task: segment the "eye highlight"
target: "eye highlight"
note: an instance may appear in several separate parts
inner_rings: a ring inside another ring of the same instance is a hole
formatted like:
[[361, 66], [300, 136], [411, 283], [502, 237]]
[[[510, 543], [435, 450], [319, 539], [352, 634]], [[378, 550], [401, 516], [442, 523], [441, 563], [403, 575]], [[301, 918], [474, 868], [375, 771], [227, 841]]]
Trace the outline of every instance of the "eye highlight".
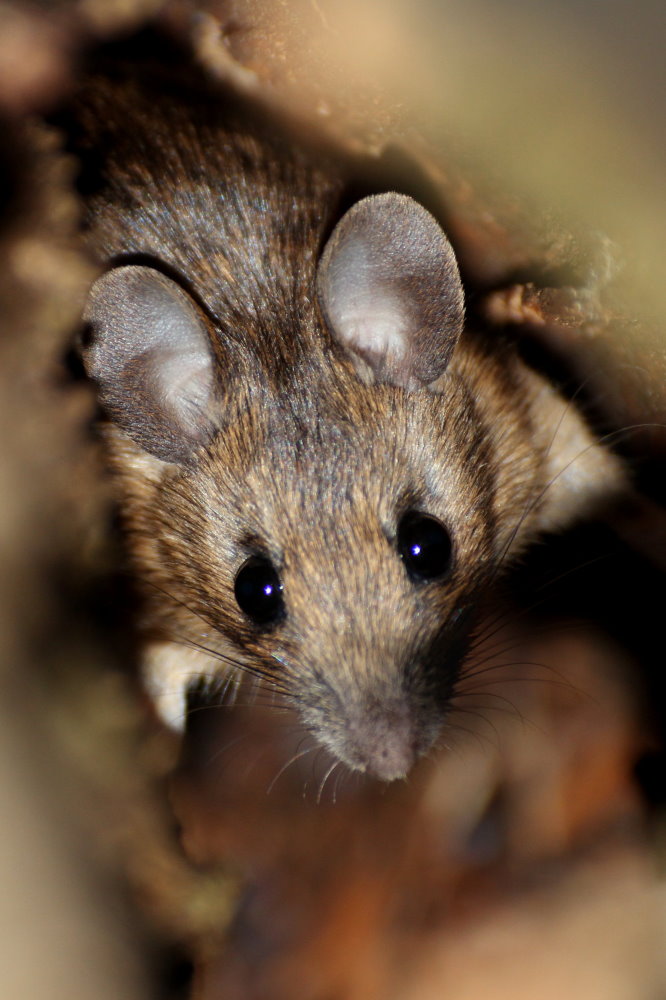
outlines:
[[408, 574], [413, 582], [424, 582], [441, 578], [449, 571], [452, 560], [452, 543], [449, 533], [439, 520], [432, 516], [419, 512], [413, 511], [406, 514], [399, 522], [397, 536], [397, 546], [399, 554], [405, 565]]
[[254, 556], [245, 561], [237, 573], [234, 584], [234, 594], [239, 607], [256, 625], [268, 625], [274, 623], [284, 616], [283, 586], [276, 570], [268, 559], [258, 556]]

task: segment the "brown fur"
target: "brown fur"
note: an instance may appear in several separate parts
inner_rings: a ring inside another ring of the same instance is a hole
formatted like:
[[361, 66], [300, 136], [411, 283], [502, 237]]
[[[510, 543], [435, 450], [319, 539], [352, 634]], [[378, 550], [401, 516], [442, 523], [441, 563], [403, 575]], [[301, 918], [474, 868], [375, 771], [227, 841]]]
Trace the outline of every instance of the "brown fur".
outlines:
[[[229, 95], [216, 98], [162, 80], [157, 87], [125, 79], [90, 83], [78, 111], [80, 152], [97, 166], [89, 201], [88, 242], [101, 261], [155, 260], [190, 292], [210, 321], [219, 383], [214, 421], [216, 432], [188, 465], [167, 464], [147, 454], [115, 426], [107, 437], [132, 559], [146, 590], [145, 631], [158, 640], [147, 657], [148, 682], [166, 710], [191, 675], [245, 669], [264, 677], [299, 707], [305, 724], [325, 746], [349, 765], [388, 778], [398, 776], [430, 746], [440, 727], [467, 643], [476, 603], [505, 563], [544, 530], [558, 528], [579, 514], [622, 478], [614, 459], [596, 445], [578, 415], [507, 347], [465, 332], [445, 373], [432, 388], [410, 392], [396, 385], [364, 384], [324, 323], [315, 297], [315, 269], [323, 244], [341, 211], [347, 177], [347, 163], [297, 145]], [[397, 521], [412, 508], [438, 517], [452, 532], [453, 569], [444, 582], [414, 585], [396, 552]], [[233, 583], [240, 564], [256, 551], [269, 557], [283, 581], [287, 618], [272, 629], [258, 630], [235, 605]], [[185, 643], [211, 650], [216, 656], [188, 658]]]

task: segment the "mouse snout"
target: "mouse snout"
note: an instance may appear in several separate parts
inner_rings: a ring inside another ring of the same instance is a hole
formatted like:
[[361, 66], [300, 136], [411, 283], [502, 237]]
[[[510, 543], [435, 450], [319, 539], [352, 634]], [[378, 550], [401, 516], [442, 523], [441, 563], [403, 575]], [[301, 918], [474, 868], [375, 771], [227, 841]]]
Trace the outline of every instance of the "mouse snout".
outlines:
[[429, 731], [429, 727], [421, 724], [406, 700], [395, 705], [370, 704], [358, 709], [349, 720], [347, 756], [350, 765], [374, 778], [388, 782], [405, 778], [417, 760], [432, 743], [436, 734]]
[[352, 733], [353, 751], [359, 762], [359, 768], [372, 777], [388, 782], [405, 778], [415, 762], [417, 755], [412, 728], [406, 720], [391, 723], [387, 721], [384, 725], [376, 725], [370, 731], [360, 724], [356, 733]]

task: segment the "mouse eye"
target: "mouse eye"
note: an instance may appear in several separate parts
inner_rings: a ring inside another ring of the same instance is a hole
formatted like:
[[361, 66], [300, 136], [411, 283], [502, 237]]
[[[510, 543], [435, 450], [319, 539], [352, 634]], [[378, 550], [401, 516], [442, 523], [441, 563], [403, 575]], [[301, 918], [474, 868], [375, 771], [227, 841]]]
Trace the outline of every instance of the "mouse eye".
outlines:
[[235, 578], [234, 591], [237, 604], [243, 612], [257, 624], [267, 625], [275, 622], [284, 615], [283, 586], [276, 571], [268, 559], [261, 557], [251, 557], [240, 568]]
[[431, 516], [416, 512], [410, 512], [403, 517], [398, 525], [397, 542], [398, 551], [412, 580], [417, 582], [434, 580], [446, 574], [451, 565], [452, 545], [449, 533], [439, 520]]

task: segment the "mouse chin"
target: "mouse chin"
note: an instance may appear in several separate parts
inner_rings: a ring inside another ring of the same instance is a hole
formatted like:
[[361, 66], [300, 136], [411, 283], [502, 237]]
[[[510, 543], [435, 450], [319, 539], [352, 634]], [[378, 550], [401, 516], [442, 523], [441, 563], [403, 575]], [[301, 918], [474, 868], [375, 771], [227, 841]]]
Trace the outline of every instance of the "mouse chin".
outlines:
[[349, 768], [385, 782], [390, 782], [406, 778], [417, 760], [431, 748], [442, 728], [442, 716], [423, 720], [405, 701], [387, 706], [377, 703], [371, 703], [355, 710], [348, 710], [344, 724], [332, 725], [330, 719], [313, 724], [312, 719], [307, 719], [308, 726], [320, 742]]

